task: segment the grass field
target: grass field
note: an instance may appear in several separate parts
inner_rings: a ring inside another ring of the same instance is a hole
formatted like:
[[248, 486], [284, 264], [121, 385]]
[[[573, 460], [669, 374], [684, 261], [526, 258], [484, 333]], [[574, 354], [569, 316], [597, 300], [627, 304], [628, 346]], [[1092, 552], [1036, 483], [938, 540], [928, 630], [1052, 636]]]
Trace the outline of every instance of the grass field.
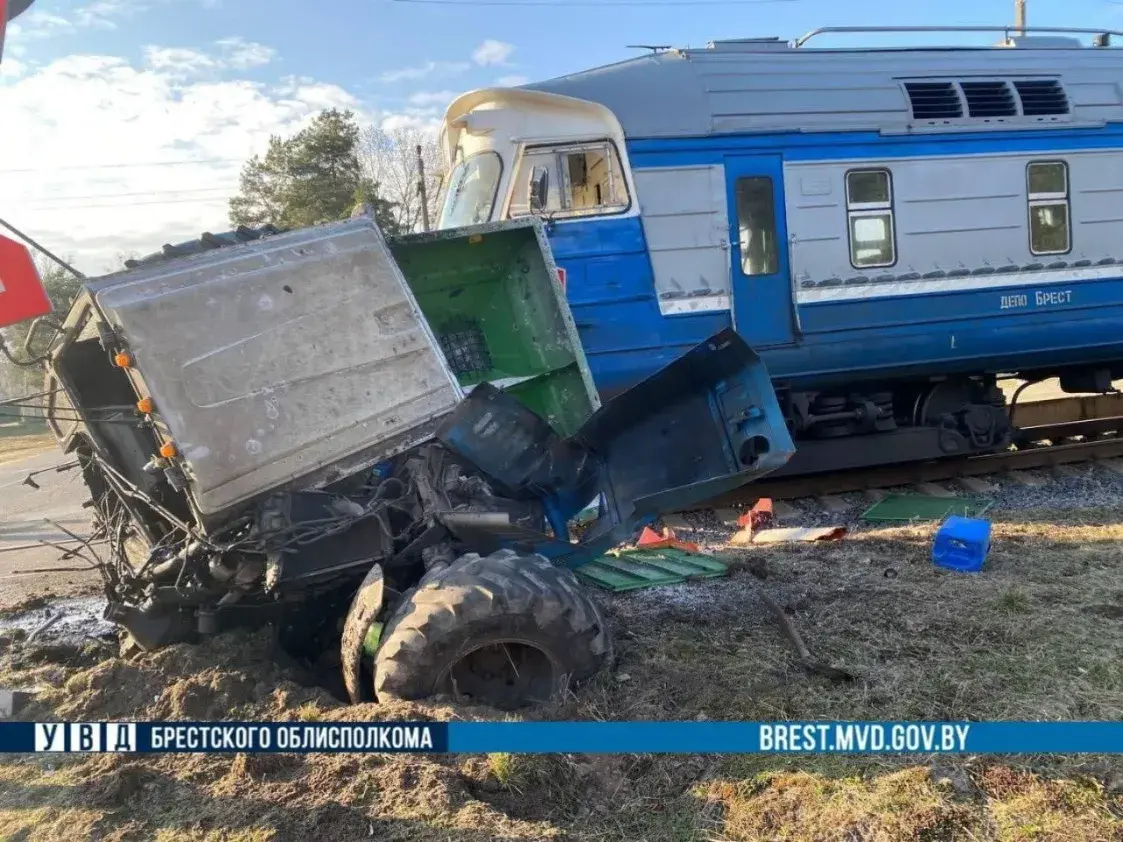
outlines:
[[[995, 758], [686, 756], [197, 756], [174, 757], [11, 758], [0, 763], [0, 838], [139, 840], [487, 840], [785, 840], [789, 842], [1123, 840], [1123, 763], [1104, 756]], [[619, 644], [617, 665], [554, 706], [524, 712], [526, 718], [639, 719], [1120, 719], [1123, 715], [1123, 506], [1062, 511], [992, 512], [997, 532], [986, 570], [977, 576], [942, 571], [928, 561], [932, 526], [857, 531], [841, 542], [727, 552], [734, 569], [729, 579], [605, 598]], [[16, 644], [0, 657], [0, 686], [38, 685], [44, 692], [25, 718], [333, 719], [496, 718], [502, 714], [446, 704], [343, 706], [274, 661], [267, 635], [228, 635], [198, 647], [178, 646], [128, 662], [112, 657], [105, 647], [35, 649]], [[787, 609], [816, 655], [857, 676], [840, 684], [805, 672], [759, 595], [761, 587]]]

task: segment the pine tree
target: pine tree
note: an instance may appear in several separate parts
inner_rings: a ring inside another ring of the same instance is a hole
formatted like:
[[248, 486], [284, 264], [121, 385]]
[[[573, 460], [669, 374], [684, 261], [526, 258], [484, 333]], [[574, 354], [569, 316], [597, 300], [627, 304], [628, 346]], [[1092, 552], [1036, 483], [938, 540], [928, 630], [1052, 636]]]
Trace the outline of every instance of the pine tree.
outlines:
[[230, 219], [234, 225], [258, 226], [269, 223], [285, 228], [299, 228], [348, 217], [357, 203], [365, 203], [373, 209], [376, 220], [386, 234], [398, 233], [391, 204], [378, 196], [378, 185], [363, 178], [358, 156], [360, 130], [351, 112], [328, 109], [318, 115], [309, 126], [290, 138], [271, 137], [265, 157], [254, 156], [243, 168], [239, 195], [229, 202]]

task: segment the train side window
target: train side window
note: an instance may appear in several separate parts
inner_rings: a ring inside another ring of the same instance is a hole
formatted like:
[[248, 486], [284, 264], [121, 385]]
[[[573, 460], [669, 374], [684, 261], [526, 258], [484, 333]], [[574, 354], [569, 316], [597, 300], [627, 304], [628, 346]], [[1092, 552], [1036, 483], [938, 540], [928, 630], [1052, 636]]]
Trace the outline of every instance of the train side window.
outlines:
[[[630, 201], [622, 166], [614, 144], [606, 140], [594, 143], [572, 144], [563, 146], [527, 148], [523, 153], [516, 176], [508, 216], [514, 217], [543, 212], [555, 219], [560, 218], [620, 213], [629, 209]], [[546, 173], [545, 203], [539, 208], [530, 207], [531, 184], [537, 179], [540, 185], [543, 168]]]
[[896, 262], [891, 173], [885, 169], [864, 169], [846, 172], [846, 195], [851, 263], [856, 268], [890, 267]]
[[1027, 192], [1029, 211], [1030, 250], [1035, 255], [1062, 254], [1071, 251], [1070, 224], [1070, 201], [1067, 163], [1060, 161], [1030, 163], [1027, 168]]
[[773, 181], [765, 175], [737, 178], [735, 187], [742, 271], [747, 276], [775, 274], [778, 270], [778, 256]]

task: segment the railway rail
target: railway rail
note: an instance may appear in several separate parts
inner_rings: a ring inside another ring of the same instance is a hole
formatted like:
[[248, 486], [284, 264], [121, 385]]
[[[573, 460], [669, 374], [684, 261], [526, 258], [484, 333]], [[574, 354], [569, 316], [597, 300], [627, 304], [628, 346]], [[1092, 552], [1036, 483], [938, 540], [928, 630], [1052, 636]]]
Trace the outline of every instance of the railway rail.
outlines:
[[[1011, 449], [1003, 452], [875, 467], [866, 469], [766, 479], [713, 500], [698, 508], [745, 505], [765, 496], [780, 501], [945, 481], [971, 477], [983, 477], [1057, 466], [1123, 459], [1123, 393], [1072, 397], [1034, 401], [1015, 405], [1011, 415], [1017, 427]], [[1115, 466], [1123, 473], [1123, 460]]]

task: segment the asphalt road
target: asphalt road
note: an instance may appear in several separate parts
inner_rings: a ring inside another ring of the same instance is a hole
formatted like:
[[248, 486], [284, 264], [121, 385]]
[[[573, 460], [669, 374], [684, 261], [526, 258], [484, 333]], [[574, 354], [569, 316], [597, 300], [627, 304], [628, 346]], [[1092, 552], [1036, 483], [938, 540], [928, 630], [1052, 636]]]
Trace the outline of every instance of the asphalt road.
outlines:
[[[69, 459], [53, 448], [40, 454], [0, 464], [0, 606], [12, 605], [32, 596], [71, 595], [89, 592], [101, 581], [93, 570], [72, 570], [86, 566], [80, 558], [62, 559], [60, 550], [41, 544], [43, 540], [58, 543], [71, 541], [65, 532], [45, 521], [49, 519], [82, 536], [88, 536], [91, 529], [90, 516], [81, 506], [89, 497], [76, 469], [61, 473], [50, 471], [36, 476], [37, 490], [23, 483], [30, 472], [65, 464]], [[78, 546], [68, 542], [67, 547]]]

